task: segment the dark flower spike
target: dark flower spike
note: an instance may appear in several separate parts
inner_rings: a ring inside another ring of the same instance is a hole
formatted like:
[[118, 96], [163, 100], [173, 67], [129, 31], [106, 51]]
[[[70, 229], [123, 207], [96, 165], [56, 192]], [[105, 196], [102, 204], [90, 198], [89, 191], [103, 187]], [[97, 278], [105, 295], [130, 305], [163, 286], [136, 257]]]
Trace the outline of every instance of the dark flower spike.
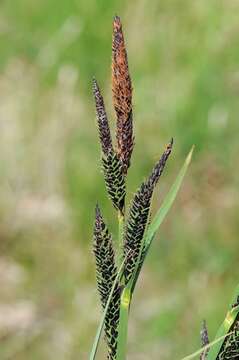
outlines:
[[124, 212], [125, 192], [126, 194], [125, 178], [123, 173], [123, 169], [122, 164], [119, 159], [117, 155], [114, 151], [110, 151], [107, 156], [102, 158], [104, 178], [108, 194], [113, 203], [114, 207], [122, 213]]
[[107, 190], [109, 196], [113, 203], [114, 207], [122, 213], [124, 208], [125, 191], [125, 179], [123, 171], [123, 166], [113, 148], [112, 143], [109, 125], [105, 109], [103, 98], [96, 80], [93, 78], [93, 92], [95, 100], [96, 107], [96, 111], [98, 126], [100, 141], [103, 155], [102, 160], [104, 177]]
[[[110, 235], [102, 216], [98, 205], [96, 205], [95, 213], [94, 236], [94, 245], [93, 249], [96, 261], [96, 274], [98, 289], [100, 296], [103, 310], [105, 307], [117, 274], [117, 268], [115, 264], [115, 258], [111, 235]], [[108, 359], [114, 360], [116, 355], [117, 343], [119, 317], [120, 301], [120, 285], [117, 284], [111, 300], [105, 320], [105, 325], [104, 329], [105, 333], [105, 337], [108, 347]]]
[[115, 16], [113, 23], [112, 55], [112, 83], [113, 103], [117, 117], [116, 128], [117, 152], [123, 166], [125, 176], [130, 165], [130, 160], [134, 144], [132, 116], [132, 90], [131, 79], [129, 73], [127, 56], [121, 22], [119, 17]]
[[173, 137], [169, 143], [168, 143], [164, 152], [159, 161], [158, 161], [153, 169], [151, 174], [149, 178], [148, 179], [148, 185], [150, 188], [154, 187], [157, 183], [162, 173], [165, 166], [167, 160], [172, 150], [173, 142]]
[[132, 203], [130, 209], [125, 231], [124, 248], [124, 255], [131, 251], [135, 255], [126, 261], [124, 273], [125, 278], [126, 285], [131, 277], [135, 269], [141, 250], [142, 242], [146, 226], [148, 222], [149, 218], [149, 214], [151, 202], [153, 191], [162, 173], [165, 166], [167, 160], [171, 152], [172, 148], [173, 141], [171, 140], [163, 154], [153, 169], [151, 174], [147, 180], [143, 182], [135, 195]]
[[[201, 343], [202, 347], [203, 347], [209, 344], [209, 339], [208, 332], [206, 324], [206, 322], [207, 321], [203, 320], [202, 329], [200, 333], [201, 337]], [[200, 355], [200, 360], [206, 360], [208, 352], [209, 352], [209, 349], [207, 349], [203, 351]]]
[[99, 133], [100, 141], [102, 149], [103, 154], [107, 157], [108, 152], [113, 150], [112, 142], [111, 137], [107, 116], [105, 109], [104, 101], [102, 96], [97, 82], [95, 78], [93, 78], [93, 93], [95, 101], [96, 111], [97, 120]]

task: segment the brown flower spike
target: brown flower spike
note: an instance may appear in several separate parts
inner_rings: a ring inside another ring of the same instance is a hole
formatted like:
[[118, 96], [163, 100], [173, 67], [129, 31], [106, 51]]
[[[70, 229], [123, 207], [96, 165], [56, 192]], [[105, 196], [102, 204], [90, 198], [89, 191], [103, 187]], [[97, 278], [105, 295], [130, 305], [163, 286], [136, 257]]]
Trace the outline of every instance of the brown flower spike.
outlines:
[[134, 144], [132, 116], [132, 90], [131, 79], [129, 73], [127, 56], [121, 22], [119, 17], [115, 16], [113, 23], [112, 55], [112, 82], [113, 104], [115, 109], [117, 121], [116, 126], [117, 153], [122, 163], [125, 176], [130, 165], [130, 160]]

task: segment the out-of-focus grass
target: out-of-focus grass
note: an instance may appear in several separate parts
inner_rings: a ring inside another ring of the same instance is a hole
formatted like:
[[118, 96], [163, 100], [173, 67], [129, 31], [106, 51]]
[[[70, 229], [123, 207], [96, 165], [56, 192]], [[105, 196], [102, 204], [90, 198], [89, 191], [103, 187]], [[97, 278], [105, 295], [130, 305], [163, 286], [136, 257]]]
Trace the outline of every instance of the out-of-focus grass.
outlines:
[[174, 154], [163, 177], [154, 203], [156, 208], [170, 185], [191, 145], [196, 144], [195, 156], [187, 178], [174, 207], [154, 244], [135, 295], [131, 316], [129, 340], [129, 355], [131, 359], [179, 359], [199, 346], [199, 331], [202, 319], [207, 318], [211, 337], [223, 317], [233, 289], [238, 281], [238, 196], [239, 174], [237, 168], [239, 147], [238, 143], [239, 85], [238, 15], [239, 5], [235, 0], [197, 2], [169, 0], [134, 1], [49, 1], [17, 0], [0, 4], [0, 45], [1, 49], [0, 102], [0, 272], [1, 280], [0, 311], [0, 359], [11, 359], [86, 359], [99, 318], [100, 307], [95, 287], [93, 258], [91, 252], [91, 239], [93, 210], [96, 200], [100, 202], [111, 229], [115, 232], [111, 206], [105, 198], [104, 186], [99, 167], [99, 149], [95, 127], [93, 102], [91, 98], [91, 79], [94, 74], [102, 85], [108, 111], [114, 124], [110, 93], [111, 22], [115, 13], [122, 15], [134, 88], [134, 116], [136, 143], [128, 184], [129, 193], [133, 193], [162, 151], [165, 144], [172, 135], [175, 140]]

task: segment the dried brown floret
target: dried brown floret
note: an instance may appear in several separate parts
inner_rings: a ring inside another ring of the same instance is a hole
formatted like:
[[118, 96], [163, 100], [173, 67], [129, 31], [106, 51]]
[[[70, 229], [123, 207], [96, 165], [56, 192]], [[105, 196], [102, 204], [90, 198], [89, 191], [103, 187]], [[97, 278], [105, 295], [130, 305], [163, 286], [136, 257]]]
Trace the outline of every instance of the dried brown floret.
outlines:
[[112, 83], [113, 103], [117, 117], [116, 128], [117, 152], [123, 165], [125, 175], [130, 164], [130, 160], [133, 149], [134, 143], [132, 120], [132, 90], [131, 79], [129, 73], [127, 56], [120, 18], [116, 16], [113, 22], [112, 58]]

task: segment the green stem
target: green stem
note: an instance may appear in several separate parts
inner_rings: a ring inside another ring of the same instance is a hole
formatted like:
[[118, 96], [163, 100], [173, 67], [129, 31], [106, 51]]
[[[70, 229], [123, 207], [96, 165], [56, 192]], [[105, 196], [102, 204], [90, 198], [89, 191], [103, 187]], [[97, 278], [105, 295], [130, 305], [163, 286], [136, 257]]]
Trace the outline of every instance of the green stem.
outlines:
[[[125, 360], [126, 358], [127, 337], [128, 323], [128, 319], [129, 309], [131, 298], [131, 290], [129, 286], [125, 286], [121, 295], [120, 308], [120, 313], [118, 330], [117, 349], [116, 360]], [[125, 220], [123, 212], [118, 211], [118, 220], [119, 242], [119, 261], [121, 262], [124, 257], [123, 247], [124, 233], [124, 224]]]
[[228, 313], [227, 311], [226, 317], [217, 332], [216, 336], [216, 340], [221, 338], [221, 341], [217, 343], [217, 345], [213, 347], [211, 347], [207, 356], [207, 360], [213, 360], [217, 358], [220, 353], [221, 348], [223, 344], [223, 336], [226, 336], [229, 331], [232, 327], [236, 320], [237, 320], [239, 312], [239, 305], [235, 306], [234, 303], [238, 304], [239, 289], [239, 285], [238, 284], [234, 293], [231, 304], [229, 306]]
[[116, 360], [125, 360], [126, 358], [127, 340], [128, 324], [128, 320], [129, 310], [131, 298], [131, 292], [130, 287], [126, 286], [123, 291], [121, 297], [120, 312], [120, 316], [118, 332], [118, 338], [117, 351]]

